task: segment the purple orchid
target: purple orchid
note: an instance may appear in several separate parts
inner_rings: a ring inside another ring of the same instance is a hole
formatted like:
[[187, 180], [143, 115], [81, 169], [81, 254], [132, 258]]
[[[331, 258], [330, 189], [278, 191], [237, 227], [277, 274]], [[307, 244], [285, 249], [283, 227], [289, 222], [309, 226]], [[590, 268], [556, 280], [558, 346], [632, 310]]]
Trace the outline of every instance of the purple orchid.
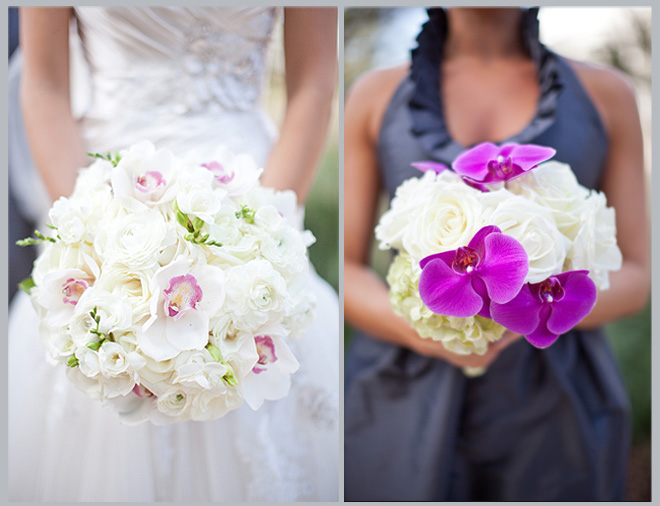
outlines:
[[553, 148], [529, 144], [522, 145], [514, 143], [507, 143], [500, 147], [490, 142], [483, 142], [464, 152], [456, 158], [452, 165], [452, 169], [474, 187], [481, 189], [480, 183], [485, 184], [509, 181], [533, 169], [540, 163], [553, 157], [556, 152]]
[[418, 162], [414, 162], [410, 165], [423, 172], [431, 171], [439, 174], [445, 171], [445, 170], [449, 170], [449, 167], [443, 163], [430, 161], [422, 161]]
[[491, 308], [492, 319], [510, 330], [524, 335], [531, 344], [538, 348], [547, 348], [562, 334], [570, 330], [590, 312], [596, 302], [597, 292], [594, 282], [588, 277], [588, 270], [562, 272], [536, 284], [525, 284], [516, 297], [504, 304], [493, 301]]
[[522, 245], [515, 239], [502, 233], [498, 226], [485, 226], [476, 233], [467, 246], [425, 257], [420, 263], [422, 270], [419, 282], [419, 290], [421, 298], [425, 305], [435, 313], [455, 317], [466, 317], [478, 315], [490, 318], [490, 308], [491, 300], [500, 303], [508, 302], [516, 296], [522, 287], [529, 268], [527, 255]]

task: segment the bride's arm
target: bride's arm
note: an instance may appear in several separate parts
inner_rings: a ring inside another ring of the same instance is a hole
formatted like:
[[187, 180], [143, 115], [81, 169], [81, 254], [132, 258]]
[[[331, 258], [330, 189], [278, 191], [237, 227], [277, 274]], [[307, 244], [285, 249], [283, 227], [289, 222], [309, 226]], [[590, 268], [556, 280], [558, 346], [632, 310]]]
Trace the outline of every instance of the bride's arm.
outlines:
[[403, 75], [400, 71], [387, 70], [374, 72], [362, 78], [352, 89], [346, 101], [344, 128], [345, 151], [344, 190], [344, 258], [344, 299], [345, 318], [353, 325], [384, 341], [410, 348], [421, 354], [443, 359], [457, 366], [485, 367], [493, 361], [504, 347], [518, 337], [511, 334], [490, 346], [488, 352], [482, 356], [474, 355], [464, 356], [447, 351], [441, 343], [419, 337], [414, 329], [401, 317], [394, 313], [389, 301], [387, 285], [367, 266], [379, 195], [380, 181], [376, 152], [377, 136], [385, 106], [391, 95], [392, 83], [399, 82]]
[[63, 195], [68, 196], [72, 192], [78, 168], [85, 165], [85, 150], [76, 121], [71, 114], [69, 92], [69, 20], [72, 13], [72, 8], [20, 8], [20, 44], [24, 59], [20, 88], [20, 99], [28, 141], [33, 159], [43, 179], [51, 198], [55, 199]]
[[262, 180], [264, 185], [280, 189], [292, 189], [297, 193], [299, 203], [303, 203], [312, 184], [316, 167], [319, 161], [326, 138], [337, 74], [337, 42], [336, 38], [337, 8], [286, 8], [284, 15], [284, 43], [287, 104], [279, 139], [274, 146], [267, 162]]

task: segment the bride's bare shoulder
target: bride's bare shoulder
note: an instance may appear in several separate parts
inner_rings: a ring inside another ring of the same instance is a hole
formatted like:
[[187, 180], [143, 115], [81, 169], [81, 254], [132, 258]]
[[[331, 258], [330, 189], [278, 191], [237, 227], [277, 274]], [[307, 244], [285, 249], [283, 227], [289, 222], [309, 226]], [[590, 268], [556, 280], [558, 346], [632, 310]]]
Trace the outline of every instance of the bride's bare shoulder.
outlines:
[[410, 68], [408, 63], [399, 66], [368, 71], [357, 78], [349, 90], [346, 101], [345, 110], [346, 121], [359, 122], [371, 139], [376, 139], [387, 106], [401, 81], [408, 75]]

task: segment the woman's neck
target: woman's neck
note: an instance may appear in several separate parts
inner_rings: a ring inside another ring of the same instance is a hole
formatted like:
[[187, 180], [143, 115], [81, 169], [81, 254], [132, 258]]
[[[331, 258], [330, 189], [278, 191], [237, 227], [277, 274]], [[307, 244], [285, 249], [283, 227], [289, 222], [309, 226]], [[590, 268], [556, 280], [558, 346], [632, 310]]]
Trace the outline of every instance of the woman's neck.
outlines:
[[485, 61], [503, 57], [514, 57], [526, 55], [521, 35], [521, 27], [523, 10], [519, 8], [450, 8], [447, 13], [448, 21], [448, 33], [445, 45], [445, 58], [466, 57], [478, 58]]

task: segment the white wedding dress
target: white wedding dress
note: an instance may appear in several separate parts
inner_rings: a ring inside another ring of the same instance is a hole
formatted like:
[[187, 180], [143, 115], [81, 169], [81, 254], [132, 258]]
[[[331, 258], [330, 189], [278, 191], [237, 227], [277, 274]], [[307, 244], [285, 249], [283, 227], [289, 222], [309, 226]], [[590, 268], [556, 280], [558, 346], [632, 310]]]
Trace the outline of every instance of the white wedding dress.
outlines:
[[[134, 426], [122, 425], [117, 415], [75, 388], [66, 377], [64, 368], [48, 365], [37, 332], [36, 315], [27, 296], [22, 293], [11, 302], [9, 328], [9, 500], [22, 501], [338, 501], [338, 388], [339, 332], [337, 295], [315, 272], [310, 279], [317, 297], [316, 319], [307, 333], [291, 346], [301, 365], [286, 399], [266, 403], [256, 413], [246, 405], [212, 422], [188, 422], [156, 427], [149, 422]], [[82, 132], [90, 151], [106, 153], [145, 139], [181, 155], [192, 148], [214, 150], [222, 144], [237, 152], [248, 152], [263, 164], [277, 132], [259, 107], [268, 44], [279, 12], [276, 8], [112, 8], [86, 7], [75, 9], [89, 73], [76, 73], [72, 83], [74, 98], [92, 92], [82, 117]], [[34, 193], [22, 193], [24, 204], [43, 212]], [[22, 186], [37, 190], [39, 183], [27, 181]]]

